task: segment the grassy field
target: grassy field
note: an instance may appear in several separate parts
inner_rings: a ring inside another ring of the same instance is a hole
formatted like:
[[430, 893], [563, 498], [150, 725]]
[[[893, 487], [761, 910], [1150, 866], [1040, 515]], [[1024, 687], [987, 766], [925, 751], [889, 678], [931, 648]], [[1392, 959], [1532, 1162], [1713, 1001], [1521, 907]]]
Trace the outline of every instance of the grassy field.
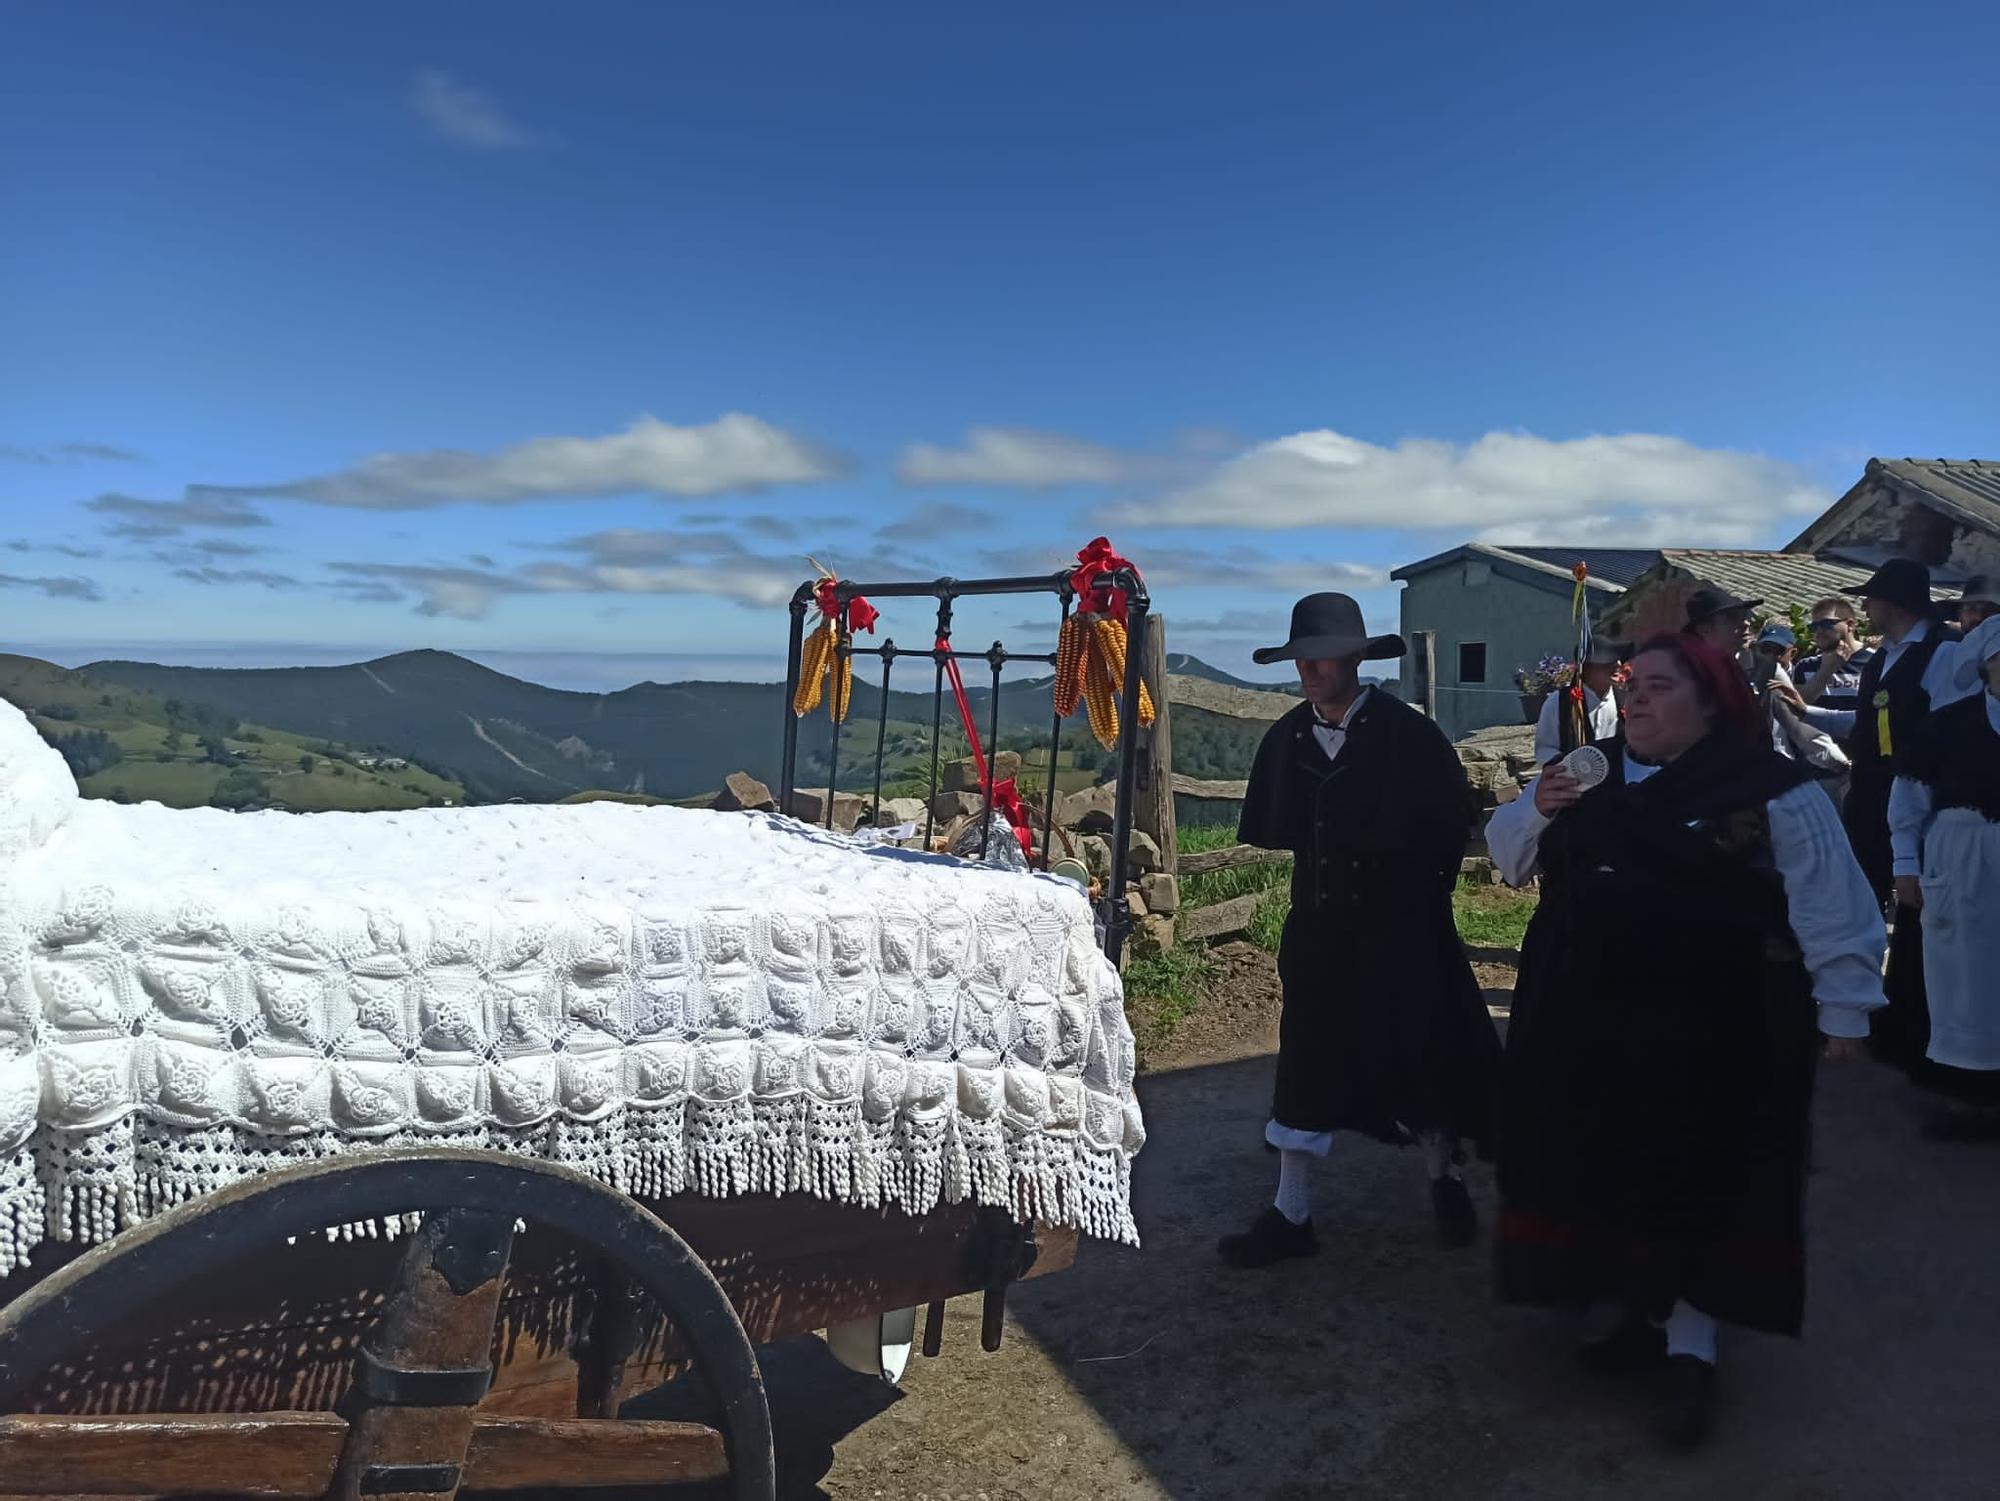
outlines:
[[[1289, 859], [1184, 877], [1181, 886], [1182, 910], [1210, 905], [1253, 892], [1261, 896], [1247, 939], [1270, 952], [1276, 951], [1290, 903], [1290, 863]], [[1154, 1001], [1155, 1028], [1163, 1034], [1198, 1004], [1215, 967], [1205, 948], [1195, 946], [1147, 959], [1135, 959], [1126, 966], [1126, 991]], [[1461, 941], [1477, 948], [1517, 949], [1537, 903], [1535, 893], [1464, 880], [1453, 894], [1454, 913]], [[1178, 831], [1183, 854], [1227, 847], [1237, 843], [1233, 826], [1187, 826]]]

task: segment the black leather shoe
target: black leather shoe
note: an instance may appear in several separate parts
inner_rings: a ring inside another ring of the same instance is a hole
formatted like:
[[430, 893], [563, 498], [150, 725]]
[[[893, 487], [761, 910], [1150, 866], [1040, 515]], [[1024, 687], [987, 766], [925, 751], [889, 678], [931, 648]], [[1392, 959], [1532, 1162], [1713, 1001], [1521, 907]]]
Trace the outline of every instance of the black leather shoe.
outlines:
[[1232, 1268], [1251, 1269], [1270, 1265], [1283, 1260], [1311, 1256], [1317, 1252], [1316, 1236], [1310, 1219], [1296, 1225], [1274, 1206], [1266, 1208], [1245, 1232], [1222, 1237], [1218, 1243], [1218, 1251], [1224, 1263]]
[[1669, 1447], [1682, 1450], [1695, 1449], [1706, 1439], [1712, 1427], [1714, 1414], [1716, 1367], [1694, 1355], [1681, 1354], [1666, 1357], [1666, 1391], [1661, 1416], [1661, 1436]]
[[1584, 1363], [1593, 1371], [1606, 1375], [1619, 1375], [1661, 1367], [1667, 1360], [1665, 1333], [1661, 1328], [1641, 1318], [1627, 1318], [1607, 1334], [1584, 1342], [1580, 1352]]
[[1462, 1248], [1473, 1243], [1477, 1235], [1477, 1217], [1463, 1179], [1446, 1176], [1432, 1180], [1431, 1189], [1438, 1238], [1442, 1246], [1451, 1249]]

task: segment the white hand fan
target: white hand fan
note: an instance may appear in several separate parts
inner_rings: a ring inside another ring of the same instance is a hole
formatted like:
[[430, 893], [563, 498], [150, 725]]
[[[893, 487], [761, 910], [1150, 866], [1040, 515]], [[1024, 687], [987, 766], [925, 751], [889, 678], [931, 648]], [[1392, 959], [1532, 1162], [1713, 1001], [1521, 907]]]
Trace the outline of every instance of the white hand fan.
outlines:
[[1561, 760], [1560, 766], [1577, 784], [1581, 790], [1587, 791], [1603, 783], [1609, 775], [1610, 763], [1605, 754], [1595, 746], [1583, 746], [1571, 752]]

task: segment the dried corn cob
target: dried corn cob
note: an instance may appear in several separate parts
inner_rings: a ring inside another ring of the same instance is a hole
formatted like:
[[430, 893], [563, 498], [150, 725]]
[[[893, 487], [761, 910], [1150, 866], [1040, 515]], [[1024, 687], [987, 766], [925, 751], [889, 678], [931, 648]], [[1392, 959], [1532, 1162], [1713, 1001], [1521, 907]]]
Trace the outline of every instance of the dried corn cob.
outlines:
[[1083, 696], [1092, 732], [1101, 745], [1108, 749], [1116, 747], [1119, 731], [1118, 706], [1102, 651], [1087, 651]]
[[1064, 619], [1060, 632], [1053, 688], [1054, 707], [1057, 715], [1066, 718], [1074, 714], [1081, 695], [1086, 642], [1081, 617], [1072, 615]]
[[[1126, 673], [1129, 638], [1125, 623], [1109, 616], [1096, 617], [1093, 639], [1105, 657], [1106, 671], [1114, 687], [1122, 693]], [[1143, 726], [1150, 726], [1155, 720], [1155, 711], [1149, 690], [1142, 675], [1139, 685], [1138, 721]]]
[[833, 637], [833, 626], [831, 620], [826, 620], [806, 637], [802, 649], [799, 677], [793, 703], [794, 716], [803, 717], [817, 707], [821, 699]]
[[853, 675], [852, 639], [850, 635], [843, 639], [842, 648], [836, 651], [832, 671], [834, 688], [829, 707], [832, 720], [837, 724], [844, 721], [852, 701]]

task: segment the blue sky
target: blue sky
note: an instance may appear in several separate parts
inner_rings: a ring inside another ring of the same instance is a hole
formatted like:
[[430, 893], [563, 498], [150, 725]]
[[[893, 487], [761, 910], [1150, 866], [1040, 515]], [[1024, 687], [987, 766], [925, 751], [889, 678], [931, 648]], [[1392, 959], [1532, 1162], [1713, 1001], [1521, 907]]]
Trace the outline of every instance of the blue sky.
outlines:
[[[1765, 546], [1783, 542], [1877, 453], [2000, 457], [2000, 112], [1950, 63], [2000, 47], [1994, 7], [1389, 4], [1280, 7], [664, 7], [105, 5], [11, 8], [0, 66], [0, 619], [5, 640], [83, 659], [103, 648], [184, 660], [315, 660], [426, 644], [487, 652], [573, 682], [764, 668], [782, 643], [782, 600], [815, 555], [847, 575], [1050, 571], [1101, 530], [1146, 570], [1179, 645], [1239, 671], [1306, 589], [1346, 586], [1393, 627], [1391, 566], [1470, 538]], [[1015, 631], [1018, 607], [965, 621], [967, 635]]]

